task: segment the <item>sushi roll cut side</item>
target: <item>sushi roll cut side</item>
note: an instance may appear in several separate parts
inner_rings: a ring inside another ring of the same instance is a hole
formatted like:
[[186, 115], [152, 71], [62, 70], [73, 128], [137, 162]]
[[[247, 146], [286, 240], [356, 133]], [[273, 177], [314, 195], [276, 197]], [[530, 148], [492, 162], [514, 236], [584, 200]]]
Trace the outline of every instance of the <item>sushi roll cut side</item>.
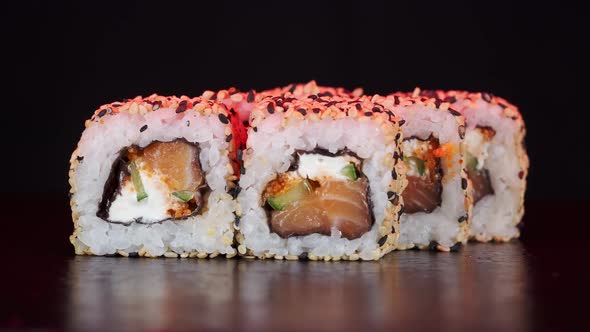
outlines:
[[392, 157], [401, 153], [399, 144], [402, 138], [399, 129], [399, 119], [391, 112], [366, 100], [352, 102], [348, 99], [337, 97], [307, 97], [295, 98], [289, 92], [279, 96], [267, 96], [252, 110], [244, 159], [244, 170], [240, 180], [241, 191], [238, 197], [240, 206], [239, 217], [238, 252], [245, 257], [297, 259], [303, 257], [315, 260], [361, 259], [374, 260], [394, 249], [398, 233], [398, 219], [401, 206], [399, 195], [405, 185], [405, 176], [403, 162]]
[[77, 254], [106, 255], [114, 254], [156, 257], [214, 257], [221, 254], [231, 256], [237, 254], [233, 245], [236, 204], [231, 193], [235, 190], [240, 167], [238, 158], [241, 141], [237, 128], [241, 125], [236, 115], [229, 112], [225, 104], [201, 98], [152, 96], [145, 98], [138, 97], [134, 99], [102, 106], [86, 124], [86, 128], [71, 159], [70, 175], [72, 216], [76, 230], [70, 239]]
[[470, 183], [473, 188], [473, 215], [470, 227], [470, 237], [475, 240], [485, 242], [493, 240], [503, 242], [520, 236], [519, 224], [524, 213], [524, 197], [529, 164], [528, 156], [524, 147], [525, 123], [517, 108], [505, 100], [487, 93], [471, 93], [463, 91], [423, 91], [417, 90], [414, 94], [428, 94], [451, 103], [453, 107], [464, 115], [466, 123], [465, 143], [466, 147], [465, 159]]
[[399, 157], [407, 168], [407, 186], [401, 195], [403, 200], [403, 212], [400, 218], [400, 234], [397, 249], [415, 248], [448, 251], [457, 248], [467, 240], [467, 236], [471, 204], [471, 200], [466, 170], [463, 163], [465, 124], [461, 114], [449, 107], [449, 103], [439, 104], [432, 98], [415, 98], [406, 94], [398, 93], [388, 96], [372, 96], [372, 101], [392, 109], [392, 111], [403, 119], [402, 131], [404, 136], [401, 146], [402, 153]]

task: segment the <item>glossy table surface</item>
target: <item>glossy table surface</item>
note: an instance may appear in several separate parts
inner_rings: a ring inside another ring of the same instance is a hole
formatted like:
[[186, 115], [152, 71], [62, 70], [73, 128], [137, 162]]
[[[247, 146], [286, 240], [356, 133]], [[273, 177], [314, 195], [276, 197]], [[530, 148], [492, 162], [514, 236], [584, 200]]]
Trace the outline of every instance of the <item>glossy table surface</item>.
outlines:
[[[457, 330], [478, 331], [584, 329], [587, 285], [590, 275], [585, 265], [585, 218], [581, 212], [587, 204], [582, 202], [551, 204], [540, 202], [528, 203], [523, 239], [506, 244], [469, 244], [457, 253], [407, 251], [390, 254], [378, 262], [332, 262], [258, 261], [239, 259], [152, 259], [109, 257], [75, 257], [66, 238], [71, 229], [67, 200], [48, 195], [40, 207], [47, 217], [41, 219], [18, 219], [20, 195], [3, 200], [9, 212], [2, 217], [10, 253], [6, 255], [0, 286], [0, 329], [36, 328], [110, 330], [207, 330], [235, 331], [308, 330], [328, 331]], [[566, 230], [554, 231], [552, 225], [562, 221], [563, 210], [570, 223], [584, 225], [567, 236]]]

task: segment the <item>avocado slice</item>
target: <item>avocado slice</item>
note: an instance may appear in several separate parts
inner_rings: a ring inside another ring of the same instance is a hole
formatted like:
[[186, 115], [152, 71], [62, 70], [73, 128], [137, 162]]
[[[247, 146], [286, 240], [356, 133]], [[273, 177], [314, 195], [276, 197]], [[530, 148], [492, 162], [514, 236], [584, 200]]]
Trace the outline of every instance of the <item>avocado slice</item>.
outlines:
[[142, 182], [141, 177], [136, 165], [135, 161], [131, 161], [129, 164], [129, 168], [132, 182], [136, 190], [136, 193], [137, 201], [140, 201], [148, 197], [148, 195], [145, 190]]
[[176, 191], [172, 192], [172, 195], [185, 203], [190, 201], [190, 200], [194, 198], [195, 194], [195, 192], [187, 190], [183, 190], [181, 191]]
[[404, 156], [403, 159], [404, 163], [409, 167], [415, 167], [415, 168], [418, 172], [420, 176], [423, 176], [425, 172], [425, 161], [419, 158], [411, 156], [409, 157]]
[[282, 210], [288, 205], [302, 198], [311, 193], [311, 185], [307, 179], [303, 179], [303, 180], [290, 187], [290, 188], [276, 195], [267, 198], [268, 204], [275, 210]]
[[342, 168], [343, 169], [339, 172], [342, 174], [352, 180], [356, 180], [358, 177], [356, 170], [356, 168], [354, 164], [350, 163], [350, 164]]

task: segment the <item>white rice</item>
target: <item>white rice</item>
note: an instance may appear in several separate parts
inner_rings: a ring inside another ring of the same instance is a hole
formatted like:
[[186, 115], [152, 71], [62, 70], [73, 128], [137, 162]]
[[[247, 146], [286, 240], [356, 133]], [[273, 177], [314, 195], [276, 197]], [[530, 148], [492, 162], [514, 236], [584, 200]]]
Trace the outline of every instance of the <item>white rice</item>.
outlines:
[[[232, 254], [236, 252], [232, 246], [235, 203], [226, 192], [226, 178], [229, 174], [228, 144], [225, 140], [225, 127], [216, 116], [203, 116], [191, 109], [177, 115], [174, 110], [162, 108], [154, 112], [133, 115], [123, 112], [103, 117], [99, 122], [92, 122], [82, 135], [75, 155], [84, 157], [77, 167], [73, 176], [73, 186], [75, 192], [72, 198], [75, 203], [72, 207], [74, 213], [79, 214], [78, 225], [81, 229], [74, 240], [79, 251], [89, 250], [95, 255], [113, 254], [120, 250], [130, 253], [144, 250], [149, 256], [159, 256], [170, 250], [179, 254], [192, 252]], [[182, 138], [200, 145], [200, 162], [211, 191], [207, 204], [208, 208], [203, 214], [176, 221], [171, 220], [149, 225], [134, 223], [129, 226], [109, 223], [96, 216], [98, 205], [102, 197], [105, 182], [121, 149], [133, 145], [144, 147], [155, 141], [171, 141]], [[149, 126], [147, 130], [140, 132], [140, 128], [145, 125]]]
[[[267, 117], [258, 124], [257, 131], [249, 130], [248, 144], [249, 148], [245, 157], [246, 174], [242, 175], [240, 182], [242, 190], [238, 198], [242, 211], [239, 228], [244, 236], [244, 245], [257, 256], [272, 255], [284, 256], [289, 255], [299, 255], [306, 252], [310, 255], [339, 257], [356, 253], [363, 259], [375, 259], [379, 257], [378, 238], [379, 228], [383, 221], [386, 208], [388, 187], [392, 180], [391, 170], [384, 166], [386, 158], [391, 159], [395, 146], [391, 144], [385, 144], [385, 139], [378, 125], [371, 121], [357, 121], [351, 118], [347, 118], [336, 120], [329, 118], [317, 121], [289, 119], [289, 126], [283, 128], [284, 113], [280, 112]], [[268, 182], [274, 179], [278, 173], [286, 172], [291, 164], [291, 157], [296, 150], [312, 150], [317, 147], [324, 148], [333, 153], [346, 148], [364, 159], [362, 170], [369, 180], [370, 188], [370, 199], [373, 204], [375, 223], [370, 230], [359, 238], [351, 240], [341, 237], [339, 231], [334, 230], [331, 236], [316, 234], [286, 238], [282, 238], [275, 233], [271, 233], [265, 211], [261, 205], [261, 194]]]
[[489, 104], [482, 100], [478, 100], [474, 102], [463, 100], [455, 104], [457, 108], [461, 110], [466, 119], [468, 132], [472, 130], [477, 126], [487, 126], [493, 128], [496, 133], [488, 146], [488, 155], [485, 165], [489, 172], [491, 183], [495, 193], [484, 197], [474, 206], [470, 229], [470, 236], [484, 235], [486, 239], [490, 237], [509, 238], [517, 237], [520, 233], [514, 220], [519, 220], [520, 216], [519, 212], [521, 203], [520, 196], [523, 190], [524, 182], [519, 179], [518, 175], [521, 170], [515, 149], [520, 142], [515, 142], [515, 137], [519, 129], [517, 122], [502, 115], [504, 110], [497, 104]]
[[[462, 157], [459, 153], [455, 153], [451, 162], [446, 162], [444, 158], [440, 161], [443, 172], [442, 185], [442, 204], [430, 213], [419, 212], [410, 214], [404, 213], [400, 219], [400, 234], [398, 247], [402, 249], [417, 246], [428, 246], [432, 240], [444, 246], [449, 247], [453, 246], [456, 242], [461, 241], [460, 237], [461, 229], [458, 219], [466, 214], [464, 202], [465, 193], [461, 186], [461, 167], [458, 160]], [[462, 144], [462, 140], [459, 135], [457, 122], [454, 116], [446, 111], [428, 109], [424, 105], [414, 104], [395, 108], [394, 112], [403, 118], [406, 122], [402, 129], [405, 138], [416, 137], [420, 139], [427, 139], [431, 134], [438, 139], [440, 144], [453, 143], [460, 149]]]

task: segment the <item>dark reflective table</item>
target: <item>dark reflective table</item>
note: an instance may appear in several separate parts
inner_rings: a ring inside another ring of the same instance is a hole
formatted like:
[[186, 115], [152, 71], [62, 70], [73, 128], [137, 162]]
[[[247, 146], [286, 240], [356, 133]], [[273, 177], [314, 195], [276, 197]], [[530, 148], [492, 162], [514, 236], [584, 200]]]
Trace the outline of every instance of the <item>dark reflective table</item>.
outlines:
[[[152, 259], [109, 257], [78, 257], [71, 255], [67, 239], [69, 229], [67, 204], [53, 197], [45, 202], [49, 218], [38, 222], [38, 227], [14, 226], [8, 241], [11, 254], [7, 255], [1, 285], [0, 328], [10, 329], [38, 327], [83, 330], [214, 330], [231, 331], [312, 330], [325, 331], [458, 330], [479, 331], [581, 329], [586, 305], [583, 296], [590, 278], [581, 256], [584, 252], [583, 235], [578, 238], [550, 237], [551, 225], [531, 227], [521, 240], [506, 244], [470, 244], [457, 253], [445, 253], [410, 251], [391, 253], [379, 262], [332, 262], [260, 261], [237, 259]], [[529, 208], [525, 223], [534, 223], [533, 218], [552, 218], [561, 214], [554, 206], [539, 204]], [[27, 234], [37, 244], [25, 243], [16, 234]], [[13, 220], [10, 215], [3, 221]]]

